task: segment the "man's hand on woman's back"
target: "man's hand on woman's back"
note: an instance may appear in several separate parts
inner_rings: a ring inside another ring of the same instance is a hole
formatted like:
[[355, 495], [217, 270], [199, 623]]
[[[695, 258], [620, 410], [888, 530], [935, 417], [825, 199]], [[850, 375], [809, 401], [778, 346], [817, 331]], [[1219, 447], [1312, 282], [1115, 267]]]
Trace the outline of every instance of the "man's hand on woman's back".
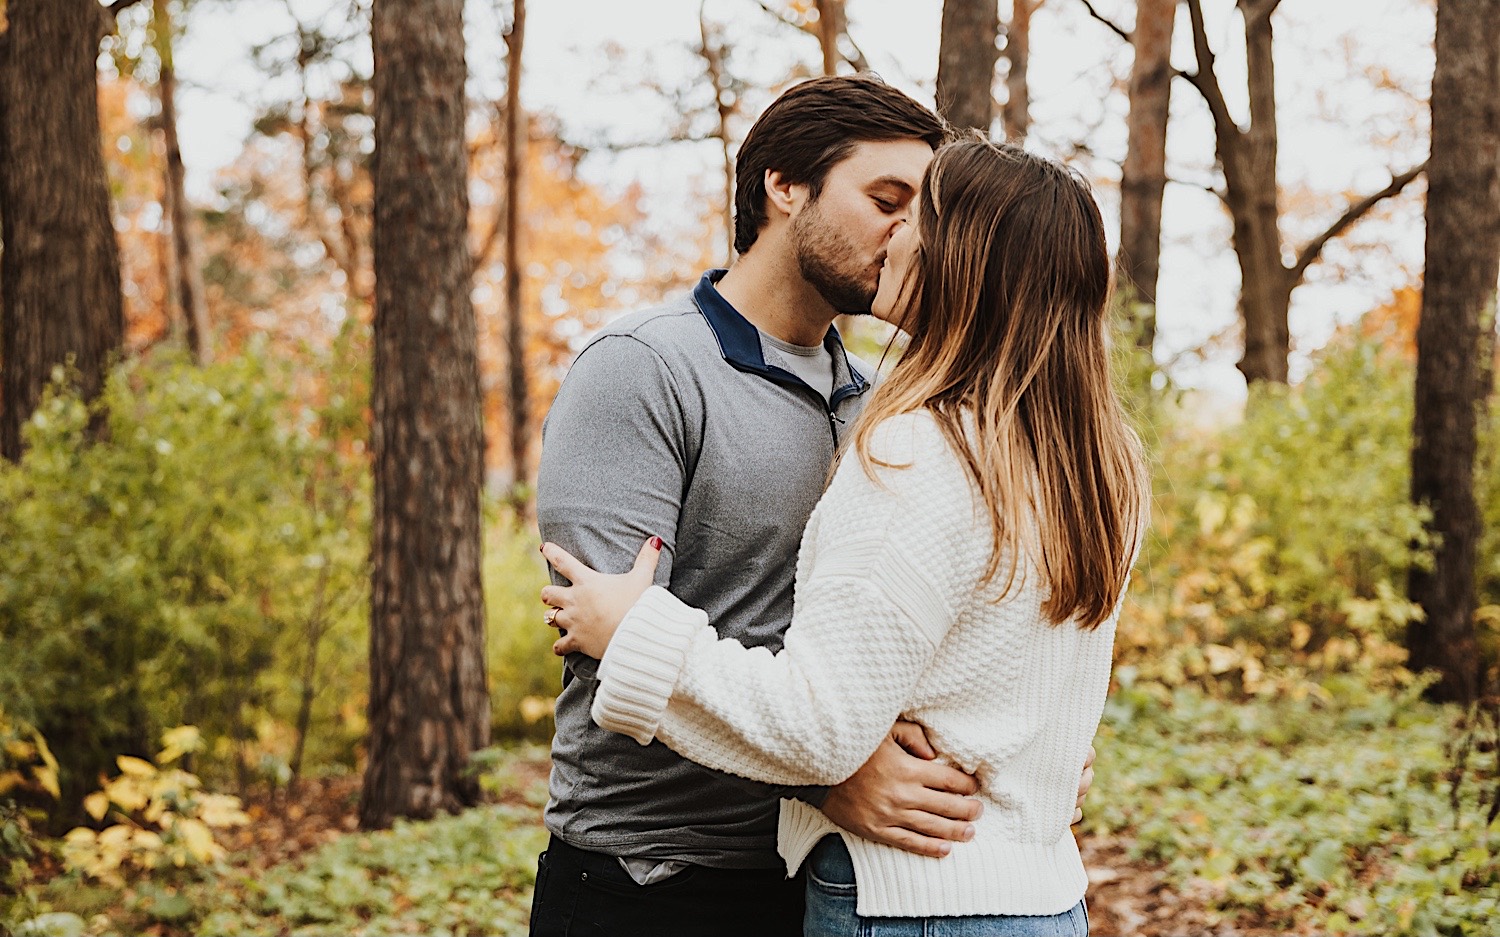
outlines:
[[980, 787], [971, 775], [938, 761], [923, 729], [915, 723], [898, 722], [879, 748], [854, 775], [830, 790], [821, 810], [834, 823], [860, 837], [922, 855], [936, 858], [948, 855], [952, 844], [973, 838], [972, 822], [982, 814], [982, 804], [971, 797]]
[[[972, 824], [982, 813], [982, 804], [971, 796], [980, 789], [976, 779], [960, 770], [940, 762], [921, 725], [899, 720], [878, 749], [854, 775], [831, 789], [820, 809], [836, 825], [863, 838], [938, 859], [951, 852], [951, 843], [967, 841], [974, 835]], [[1093, 781], [1095, 751], [1091, 745], [1079, 783], [1073, 824], [1081, 821], [1083, 804]]]

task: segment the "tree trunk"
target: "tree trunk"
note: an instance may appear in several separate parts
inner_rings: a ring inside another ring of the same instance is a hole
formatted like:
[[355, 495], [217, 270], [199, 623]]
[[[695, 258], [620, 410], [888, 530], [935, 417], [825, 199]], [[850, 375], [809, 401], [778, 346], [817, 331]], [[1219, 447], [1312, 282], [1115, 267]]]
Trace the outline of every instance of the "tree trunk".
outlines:
[[936, 95], [937, 111], [949, 123], [958, 128], [976, 128], [988, 134], [994, 115], [993, 81], [998, 55], [997, 40], [999, 25], [997, 0], [943, 0]]
[[818, 28], [824, 75], [835, 75], [842, 57], [838, 49], [838, 41], [845, 29], [844, 7], [843, 0], [816, 0], [815, 5], [819, 13]]
[[[8, 53], [10, 43], [8, 31], [0, 31], [0, 423], [4, 420], [3, 413], [6, 407], [5, 350], [5, 338], [9, 328], [5, 314], [4, 247], [6, 234], [4, 224], [4, 179], [9, 171], [9, 158], [7, 146], [8, 125], [6, 115], [6, 100], [10, 79], [7, 69]], [[5, 457], [2, 451], [0, 457]]]
[[1006, 78], [1007, 96], [1002, 112], [1002, 123], [1006, 140], [1019, 144], [1027, 137], [1030, 122], [1028, 73], [1030, 24], [1032, 16], [1043, 0], [1014, 0], [1012, 16], [1007, 26], [1004, 53], [1008, 65]]
[[522, 286], [521, 215], [528, 123], [522, 109], [520, 90], [522, 75], [525, 17], [525, 0], [513, 0], [512, 27], [506, 36], [507, 54], [506, 160], [505, 192], [506, 208], [505, 272], [504, 283], [507, 313], [507, 347], [510, 422], [509, 445], [513, 472], [512, 500], [519, 513], [524, 510], [527, 499], [525, 486], [530, 474], [530, 403]]
[[1172, 74], [1170, 55], [1177, 0], [1139, 0], [1132, 38], [1134, 61], [1129, 81], [1128, 148], [1122, 171], [1121, 196], [1121, 231], [1118, 267], [1135, 309], [1138, 344], [1149, 353], [1154, 346], [1156, 326], [1156, 295], [1159, 272], [1162, 205], [1165, 187], [1165, 152]]
[[1279, 229], [1279, 189], [1277, 171], [1278, 137], [1271, 16], [1261, 10], [1271, 0], [1240, 0], [1246, 38], [1248, 95], [1251, 124], [1243, 135], [1243, 187], [1246, 245], [1252, 279], [1242, 281], [1246, 339], [1244, 357], [1239, 366], [1249, 383], [1262, 380], [1286, 383], [1289, 352], [1289, 301], [1291, 289], [1282, 258], [1282, 241]]
[[118, 247], [112, 222], [97, 103], [96, 61], [103, 20], [97, 0], [20, 0], [9, 5], [8, 50], [0, 69], [6, 144], [5, 163], [0, 168], [0, 213], [5, 220], [0, 337], [4, 358], [3, 408], [0, 412], [0, 454], [15, 461], [22, 454], [21, 427], [34, 411], [54, 368], [72, 359], [83, 394], [92, 399], [102, 388], [110, 358], [123, 343], [123, 301]]
[[489, 728], [481, 573], [480, 500], [483, 458], [476, 320], [470, 297], [471, 263], [466, 241], [468, 210], [462, 0], [375, 0], [372, 15], [375, 102], [374, 255], [376, 274], [372, 445], [374, 484], [368, 761], [359, 818], [365, 829], [385, 827], [398, 817], [427, 817], [475, 804], [478, 784], [465, 774], [471, 754], [487, 743]]
[[1413, 670], [1436, 668], [1443, 676], [1432, 692], [1439, 700], [1469, 702], [1477, 696], [1480, 661], [1473, 619], [1477, 554], [1482, 522], [1473, 490], [1477, 424], [1491, 389], [1489, 370], [1482, 361], [1490, 352], [1500, 268], [1500, 0], [1440, 0], [1437, 11], [1436, 62], [1431, 99], [1432, 137], [1426, 219], [1425, 273], [1421, 317], [1417, 333], [1412, 498], [1432, 509], [1431, 531], [1439, 537], [1433, 570], [1412, 569], [1408, 582], [1410, 598], [1424, 609], [1425, 619], [1409, 625], [1407, 640]]
[[1289, 350], [1288, 312], [1291, 295], [1310, 265], [1317, 261], [1328, 241], [1344, 232], [1383, 200], [1395, 196], [1425, 170], [1425, 164], [1392, 175], [1391, 183], [1380, 191], [1352, 202], [1324, 231], [1302, 246], [1290, 267], [1284, 261], [1279, 225], [1276, 110], [1271, 18], [1280, 0], [1237, 0], [1245, 30], [1250, 126], [1241, 130], [1230, 113], [1215, 70], [1215, 57], [1207, 38], [1201, 0], [1187, 0], [1197, 71], [1181, 74], [1202, 96], [1213, 120], [1216, 156], [1224, 176], [1223, 198], [1232, 220], [1232, 241], [1241, 273], [1239, 308], [1244, 330], [1244, 355], [1238, 366], [1248, 382], [1286, 382]]
[[196, 249], [191, 210], [186, 200], [184, 188], [185, 173], [181, 155], [175, 108], [176, 84], [169, 0], [153, 0], [153, 29], [160, 66], [158, 81], [161, 126], [166, 150], [166, 185], [177, 287], [177, 314], [184, 325], [187, 344], [194, 361], [201, 366], [212, 361], [212, 335], [208, 316], [201, 266]]
[[[726, 240], [725, 267], [734, 259], [734, 243], [735, 237], [733, 220], [734, 200], [734, 160], [731, 148], [729, 121], [735, 107], [727, 101], [722, 37], [715, 37], [704, 12], [704, 8], [700, 6], [700, 54], [703, 59], [710, 84], [715, 90], [716, 137], [719, 143], [723, 178], [723, 218]], [[828, 47], [825, 43], [825, 67]]]

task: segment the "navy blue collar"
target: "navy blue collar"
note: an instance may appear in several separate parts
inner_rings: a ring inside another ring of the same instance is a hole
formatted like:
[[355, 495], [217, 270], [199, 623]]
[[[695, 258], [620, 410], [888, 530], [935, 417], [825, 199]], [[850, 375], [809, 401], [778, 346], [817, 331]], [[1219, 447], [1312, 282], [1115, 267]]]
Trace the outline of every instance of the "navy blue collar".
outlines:
[[[693, 298], [715, 335], [724, 359], [737, 369], [758, 374], [779, 383], [797, 386], [807, 386], [796, 375], [766, 362], [761, 342], [761, 333], [716, 290], [716, 283], [728, 270], [712, 269], [705, 273], [693, 291]], [[836, 379], [842, 379], [843, 384], [834, 390], [832, 405], [850, 395], [863, 393], [870, 386], [868, 380], [851, 363], [837, 330], [831, 325], [822, 342], [834, 361]]]

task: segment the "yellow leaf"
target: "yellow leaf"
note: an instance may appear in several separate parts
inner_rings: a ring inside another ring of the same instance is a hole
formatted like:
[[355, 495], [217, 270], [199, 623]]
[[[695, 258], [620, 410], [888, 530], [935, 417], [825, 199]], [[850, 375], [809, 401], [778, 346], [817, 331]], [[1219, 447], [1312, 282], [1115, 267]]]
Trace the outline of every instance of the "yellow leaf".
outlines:
[[46, 742], [44, 738], [39, 731], [33, 729], [33, 741], [45, 765], [54, 772], [58, 771], [59, 766], [57, 761]]
[[75, 827], [64, 836], [64, 840], [69, 846], [82, 847], [86, 845], [92, 845], [98, 836], [95, 831], [86, 827]]
[[87, 813], [97, 821], [102, 820], [108, 811], [110, 802], [108, 796], [101, 791], [90, 794], [84, 799], [84, 807]]
[[55, 766], [43, 766], [35, 769], [34, 773], [39, 784], [55, 799], [60, 799], [60, 787], [58, 779], [58, 772]]
[[111, 801], [128, 813], [132, 813], [145, 807], [150, 799], [144, 785], [139, 778], [126, 775], [108, 785], [105, 792]]
[[132, 837], [133, 828], [122, 824], [115, 824], [100, 832], [97, 838], [97, 842], [101, 849], [118, 849], [127, 845]]
[[150, 777], [156, 774], [157, 770], [150, 762], [136, 757], [123, 755], [117, 757], [117, 763], [121, 771], [126, 775], [138, 777]]
[[180, 798], [184, 791], [185, 786], [177, 776], [178, 772], [169, 772], [160, 775], [153, 779], [150, 786], [150, 797], [154, 800], [160, 800], [175, 797]]
[[5, 744], [5, 752], [13, 761], [24, 762], [28, 761], [36, 754], [34, 746], [22, 739], [10, 739]]
[[175, 826], [174, 831], [182, 836], [184, 842], [191, 855], [200, 862], [206, 863], [219, 857], [223, 851], [214, 840], [211, 830], [201, 821], [189, 818], [183, 818]]
[[249, 822], [250, 818], [241, 808], [241, 801], [235, 796], [218, 794], [207, 794], [199, 800], [198, 816], [207, 826], [216, 828], [243, 825]]
[[203, 745], [201, 734], [195, 726], [183, 725], [164, 732], [162, 740], [164, 747], [157, 757], [158, 764], [165, 764], [176, 760], [186, 753], [200, 751]]
[[137, 850], [154, 851], [159, 851], [164, 848], [164, 843], [160, 835], [154, 831], [142, 829], [135, 829], [132, 838], [132, 844]]
[[4, 796], [17, 787], [21, 786], [25, 782], [25, 778], [19, 771], [13, 770], [9, 770], [4, 772], [0, 772], [0, 796]]

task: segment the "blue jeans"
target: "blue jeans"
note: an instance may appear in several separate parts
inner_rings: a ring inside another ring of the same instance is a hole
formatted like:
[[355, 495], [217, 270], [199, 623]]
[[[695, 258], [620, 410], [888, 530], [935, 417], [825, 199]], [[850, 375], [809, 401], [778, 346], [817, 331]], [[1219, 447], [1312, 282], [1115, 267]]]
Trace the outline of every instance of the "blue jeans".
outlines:
[[954, 916], [921, 918], [899, 917], [862, 917], [855, 912], [857, 891], [852, 860], [841, 837], [829, 836], [822, 839], [807, 859], [807, 883], [804, 937], [1088, 937], [1088, 922], [1084, 902], [1080, 902], [1067, 912], [1051, 916]]

